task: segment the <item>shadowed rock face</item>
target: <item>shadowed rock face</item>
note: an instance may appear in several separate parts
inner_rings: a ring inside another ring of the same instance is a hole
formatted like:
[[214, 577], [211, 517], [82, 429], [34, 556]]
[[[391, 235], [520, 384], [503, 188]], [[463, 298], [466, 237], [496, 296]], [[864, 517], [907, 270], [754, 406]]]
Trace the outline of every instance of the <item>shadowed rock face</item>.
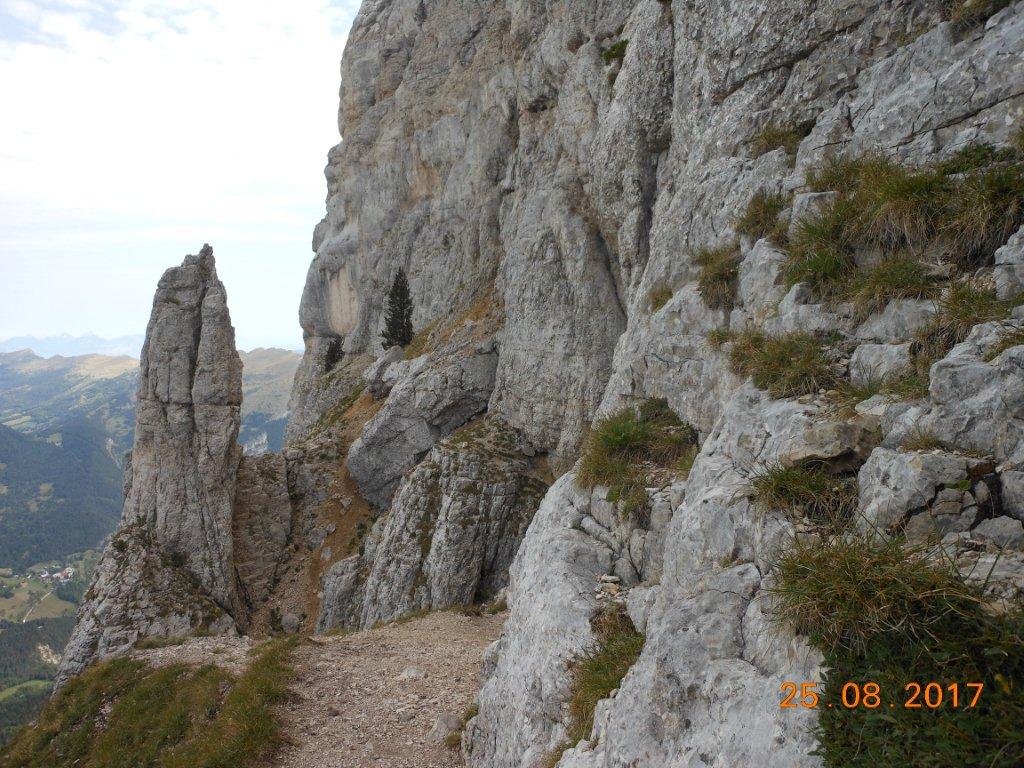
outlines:
[[187, 256], [181, 266], [167, 270], [158, 285], [142, 354], [134, 446], [125, 476], [125, 500], [121, 529], [105, 552], [62, 663], [58, 680], [62, 682], [92, 661], [125, 652], [140, 638], [182, 635], [201, 627], [213, 631], [233, 631], [238, 602], [233, 560], [232, 511], [241, 450], [237, 442], [240, 420], [242, 366], [235, 346], [224, 286], [217, 277], [212, 249], [206, 245], [197, 256]]

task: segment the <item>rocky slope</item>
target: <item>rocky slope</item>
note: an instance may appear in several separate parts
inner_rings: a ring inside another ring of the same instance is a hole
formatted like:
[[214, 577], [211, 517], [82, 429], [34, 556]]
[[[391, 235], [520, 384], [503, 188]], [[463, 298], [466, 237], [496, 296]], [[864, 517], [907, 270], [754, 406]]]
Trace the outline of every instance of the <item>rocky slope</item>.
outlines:
[[[365, 0], [342, 59], [341, 142], [329, 153], [327, 215], [314, 232], [312, 261], [300, 311], [307, 348], [294, 383], [285, 451], [255, 463], [237, 456], [237, 355], [209, 253], [169, 272], [158, 293], [142, 371], [153, 412], [141, 410], [124, 524], [81, 615], [65, 673], [145, 636], [207, 628], [260, 632], [363, 627], [411, 613], [506, 597], [510, 611], [501, 636], [484, 655], [485, 682], [462, 738], [467, 763], [481, 767], [817, 765], [814, 709], [779, 707], [781, 682], [822, 680], [825, 659], [809, 637], [774, 616], [777, 562], [794, 543], [826, 542], [828, 526], [805, 505], [765, 504], [757, 482], [779, 470], [818, 471], [846, 490], [852, 532], [930, 542], [967, 573], [986, 575], [989, 596], [1016, 600], [1024, 588], [1020, 291], [1024, 273], [1024, 2], [971, 6], [936, 2], [826, 3], [583, 2]], [[577, 666], [599, 641], [593, 618], [619, 604], [644, 636], [640, 655], [579, 739], [570, 702]], [[417, 336], [405, 350], [380, 348], [384, 296], [399, 266], [409, 274]], [[634, 447], [626, 470], [594, 458], [601, 440]], [[193, 343], [152, 366], [183, 319]], [[155, 606], [182, 583], [193, 597], [168, 617]], [[118, 585], [143, 573], [142, 604]]]
[[[423, 356], [408, 362], [383, 359], [366, 376], [391, 396], [348, 453], [348, 470], [370, 502], [389, 511], [360, 556], [328, 569], [321, 626], [350, 625], [393, 614], [377, 601], [407, 609], [425, 605], [364, 584], [389, 568], [411, 579], [398, 539], [381, 531], [400, 525], [412, 539], [424, 488], [456, 423], [484, 410], [518, 435], [522, 455], [543, 455], [562, 476], [546, 495], [511, 568], [510, 619], [488, 658], [489, 675], [465, 741], [470, 765], [537, 766], [565, 741], [571, 664], [593, 641], [589, 621], [603, 599], [599, 578], [614, 573], [647, 644], [613, 700], [599, 704], [593, 737], [566, 751], [559, 765], [813, 765], [812, 711], [785, 712], [776, 705], [781, 680], [820, 680], [822, 658], [806, 641], [767, 619], [771, 565], [800, 522], [753, 504], [750, 478], [764, 467], [818, 462], [838, 473], [859, 473], [860, 512], [870, 521], [947, 534], [955, 557], [991, 561], [998, 546], [1018, 546], [1016, 346], [988, 360], [1006, 325], [984, 325], [932, 367], [928, 394], [867, 399], [855, 409], [836, 409], [827, 393], [775, 397], [735, 372], [726, 333], [756, 327], [776, 336], [802, 330], [833, 335], [834, 370], [861, 380], [908, 370], [915, 336], [936, 313], [936, 297], [896, 298], [864, 313], [847, 302], [823, 301], [808, 285], [786, 280], [785, 236], [740, 233], [737, 223], [757, 194], [781, 196], [792, 234], [842, 187], [811, 188], [807, 178], [829, 158], [882, 154], [909, 168], [949, 160], [966, 147], [1012, 147], [1024, 112], [1024, 3], [971, 15], [957, 5], [936, 2], [834, 3], [570, 2], [566, 3], [369, 0], [362, 5], [343, 58], [339, 124], [344, 140], [329, 153], [327, 217], [318, 225], [301, 314], [308, 349], [296, 380], [289, 436], [295, 442], [342, 398], [329, 373], [354, 353], [378, 355], [384, 296], [398, 266], [409, 274]], [[690, 474], [650, 489], [650, 520], [622, 520], [601, 489], [581, 492], [572, 465], [593, 418], [657, 397], [699, 431], [701, 447]], [[470, 354], [454, 369], [443, 361], [450, 333], [481, 307], [495, 320], [493, 380], [464, 378]], [[730, 306], [710, 308], [702, 295], [699, 250], [734, 244], [738, 268]], [[993, 257], [991, 248], [969, 267], [1007, 298], [1021, 289], [1019, 235]], [[1020, 588], [1019, 555], [1004, 554], [1007, 591]], [[897, 450], [916, 429], [936, 440], [916, 453]], [[982, 491], [970, 455], [990, 456]], [[999, 504], [978, 500], [999, 486]], [[867, 251], [857, 264], [878, 263]]]

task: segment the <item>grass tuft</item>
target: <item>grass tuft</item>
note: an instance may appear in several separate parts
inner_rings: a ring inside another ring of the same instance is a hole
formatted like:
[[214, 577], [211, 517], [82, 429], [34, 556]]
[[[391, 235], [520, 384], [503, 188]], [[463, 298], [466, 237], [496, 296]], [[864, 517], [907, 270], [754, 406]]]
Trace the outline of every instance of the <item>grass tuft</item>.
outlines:
[[707, 340], [710, 346], [715, 349], [719, 349], [727, 343], [733, 340], [737, 335], [733, 332], [726, 328], [716, 328], [708, 332], [707, 336]]
[[602, 52], [602, 58], [605, 64], [609, 65], [616, 60], [620, 61], [624, 58], [629, 40], [625, 39], [613, 44]]
[[[874, 305], [891, 298], [928, 294], [934, 287], [919, 259], [924, 253], [938, 256], [963, 273], [989, 264], [994, 253], [1024, 222], [1024, 151], [981, 144], [964, 148], [951, 158], [928, 167], [912, 168], [882, 156], [829, 160], [808, 174], [808, 186], [815, 190], [836, 190], [838, 195], [821, 210], [799, 221], [788, 249], [790, 257], [786, 275], [790, 283], [807, 282], [822, 299], [864, 297], [866, 284], [883, 277], [880, 287], [892, 295], [879, 294]], [[858, 252], [884, 256], [882, 276], [877, 269], [858, 268], [854, 258]]]
[[779, 218], [787, 203], [788, 197], [781, 193], [773, 193], [762, 189], [755, 193], [749, 202], [747, 208], [737, 221], [735, 225], [736, 231], [749, 237], [755, 241], [762, 238], [768, 238], [777, 244], [782, 245], [786, 243], [788, 222]]
[[828, 359], [824, 342], [811, 334], [800, 332], [771, 336], [759, 331], [745, 331], [735, 335], [730, 352], [730, 368], [737, 375], [751, 377], [755, 386], [769, 392], [772, 397], [779, 398], [815, 393], [822, 389], [831, 389], [839, 380]]
[[1024, 296], [1006, 300], [999, 299], [992, 282], [977, 277], [951, 283], [936, 304], [936, 312], [930, 324], [919, 332], [915, 341], [917, 356], [929, 364], [943, 357], [957, 344], [965, 340], [974, 326], [981, 323], [1000, 321], [1007, 319], [1014, 308], [1024, 302]]
[[862, 319], [875, 312], [883, 310], [888, 302], [895, 299], [920, 299], [935, 298], [939, 293], [940, 287], [938, 279], [924, 264], [914, 258], [903, 256], [894, 256], [883, 261], [875, 267], [860, 269], [854, 273], [850, 290], [848, 296]]
[[605, 608], [590, 621], [596, 644], [571, 664], [571, 696], [568, 707], [567, 740], [546, 756], [541, 765], [547, 768], [557, 765], [563, 753], [583, 739], [588, 738], [593, 728], [594, 709], [599, 701], [606, 698], [618, 687], [628, 671], [639, 657], [644, 645], [644, 636], [637, 631], [622, 606]]
[[693, 261], [700, 269], [698, 290], [706, 305], [711, 309], [731, 310], [734, 306], [738, 280], [738, 267], [741, 260], [738, 249], [733, 243], [722, 247], [701, 249], [694, 254]]
[[753, 157], [758, 157], [775, 149], [784, 148], [789, 156], [796, 155], [799, 146], [803, 139], [810, 133], [813, 123], [808, 123], [798, 126], [785, 126], [774, 124], [769, 124], [756, 134], [751, 143], [751, 153]]
[[622, 505], [623, 515], [635, 515], [646, 511], [648, 502], [646, 488], [652, 475], [660, 471], [677, 473], [688, 470], [687, 461], [692, 462], [692, 455], [696, 453], [697, 434], [693, 427], [681, 421], [663, 399], [649, 399], [636, 410], [628, 408], [598, 420], [587, 441], [576, 478], [579, 487], [589, 490], [599, 485], [608, 487], [608, 500]]
[[[984, 599], [980, 587], [969, 583], [948, 563], [919, 548], [906, 548], [900, 540], [843, 534], [823, 540], [796, 541], [775, 566], [776, 583], [771, 589], [774, 619], [803, 633], [824, 655], [824, 677], [815, 736], [819, 745], [816, 751], [828, 768], [857, 765], [972, 766], [1011, 768], [1024, 762], [1024, 733], [1018, 725], [1024, 720], [1024, 654], [1024, 617], [1018, 604], [995, 610]], [[945, 691], [941, 707], [906, 708], [906, 685], [914, 680], [923, 687], [934, 680]], [[869, 682], [879, 685], [881, 696], [878, 707], [844, 707], [842, 689], [851, 683], [863, 688]], [[965, 683], [985, 683], [975, 708], [966, 708], [974, 692]], [[949, 684], [959, 684], [960, 705], [952, 706]]]
[[945, 0], [942, 9], [943, 18], [953, 23], [958, 29], [965, 30], [984, 25], [986, 21], [999, 11], [1009, 6], [1014, 0]]
[[967, 174], [956, 186], [956, 191], [945, 200], [945, 209], [938, 227], [939, 235], [949, 246], [953, 262], [963, 270], [985, 265], [998, 248], [1024, 223], [1024, 164], [1015, 164], [1008, 166], [997, 166]]
[[900, 444], [900, 450], [907, 452], [924, 451], [930, 451], [944, 448], [940, 440], [931, 432], [919, 430], [914, 430], [908, 434]]
[[1024, 345], [1024, 326], [1007, 327], [1002, 330], [997, 344], [989, 349], [985, 357], [986, 362], [990, 362], [1007, 350], [1014, 347]]
[[46, 704], [34, 725], [25, 727], [0, 754], [0, 764], [7, 768], [99, 768], [109, 766], [135, 766], [151, 768], [231, 768], [253, 765], [266, 757], [280, 740], [279, 726], [273, 706], [285, 698], [291, 673], [289, 658], [298, 638], [267, 643], [245, 672], [236, 678], [212, 664], [193, 669], [180, 664], [153, 669], [136, 660], [124, 658], [95, 665], [67, 685]]
[[858, 496], [856, 477], [833, 475], [821, 462], [805, 462], [789, 466], [777, 464], [766, 467], [756, 472], [750, 481], [754, 500], [761, 508], [796, 513], [820, 524], [836, 527], [844, 524], [853, 518], [857, 510]]
[[990, 144], [983, 143], [965, 147], [959, 150], [947, 160], [939, 162], [936, 167], [939, 172], [945, 175], [953, 175], [965, 173], [984, 168], [997, 163], [1011, 162], [1015, 160], [1017, 154], [1013, 148], [997, 148]]
[[668, 284], [663, 282], [659, 282], [650, 289], [648, 296], [652, 312], [655, 312], [662, 308], [671, 298], [673, 294], [672, 288]]
[[785, 269], [787, 284], [805, 283], [818, 295], [824, 299], [838, 296], [845, 290], [856, 267], [853, 257], [853, 241], [850, 224], [853, 214], [853, 204], [842, 198], [838, 198], [819, 211], [798, 221], [788, 246], [789, 259]]

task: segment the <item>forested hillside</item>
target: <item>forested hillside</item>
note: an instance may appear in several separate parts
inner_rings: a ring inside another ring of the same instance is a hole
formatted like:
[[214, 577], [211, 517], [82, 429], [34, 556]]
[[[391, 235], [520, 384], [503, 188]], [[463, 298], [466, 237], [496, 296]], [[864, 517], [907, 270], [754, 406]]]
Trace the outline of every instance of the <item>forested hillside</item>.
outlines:
[[114, 528], [119, 517], [121, 502], [121, 470], [104, 448], [105, 438], [95, 425], [84, 419], [75, 419], [61, 426], [60, 445], [25, 435], [0, 424], [0, 567], [23, 569], [35, 563], [55, 559], [93, 547]]

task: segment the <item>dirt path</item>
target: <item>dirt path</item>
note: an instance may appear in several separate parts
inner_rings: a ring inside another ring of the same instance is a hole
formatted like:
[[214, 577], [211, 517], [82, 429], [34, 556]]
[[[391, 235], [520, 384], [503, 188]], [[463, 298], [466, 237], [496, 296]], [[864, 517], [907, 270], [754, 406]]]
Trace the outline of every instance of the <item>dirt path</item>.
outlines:
[[429, 736], [441, 716], [461, 718], [478, 691], [481, 653], [499, 634], [505, 615], [472, 617], [452, 612], [438, 612], [413, 620], [348, 635], [314, 638], [295, 651], [296, 673], [292, 686], [295, 695], [281, 711], [287, 741], [267, 768], [454, 768], [463, 764], [458, 750], [451, 750]]
[[29, 608], [23, 618], [21, 623], [25, 623], [29, 621], [30, 618], [33, 611], [47, 598], [54, 592], [52, 590], [44, 595], [36, 602], [31, 606]]

